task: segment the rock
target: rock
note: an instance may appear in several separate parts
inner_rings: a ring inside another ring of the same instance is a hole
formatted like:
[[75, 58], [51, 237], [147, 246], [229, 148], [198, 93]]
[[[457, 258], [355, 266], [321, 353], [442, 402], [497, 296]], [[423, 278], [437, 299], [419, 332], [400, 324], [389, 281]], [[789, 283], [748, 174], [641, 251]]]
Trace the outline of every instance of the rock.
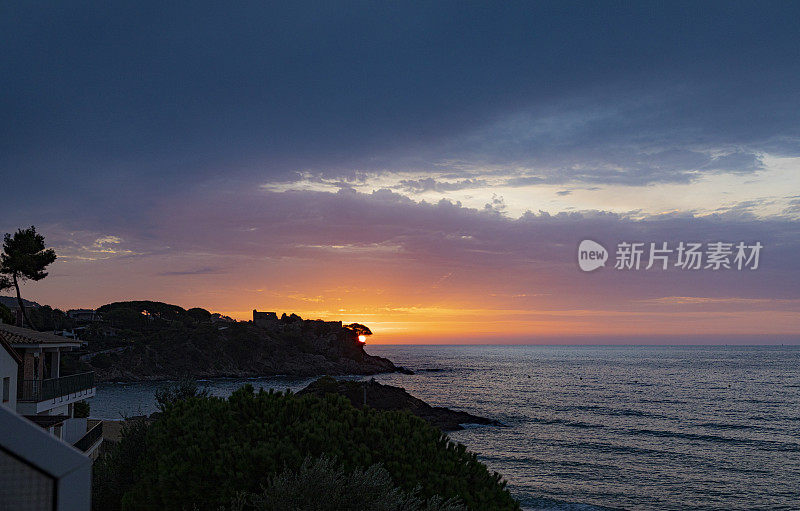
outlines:
[[444, 431], [454, 431], [463, 429], [462, 424], [473, 424], [503, 426], [500, 422], [461, 411], [456, 411], [443, 407], [434, 407], [411, 395], [402, 388], [378, 383], [374, 379], [364, 382], [338, 381], [328, 375], [313, 382], [299, 392], [298, 395], [310, 394], [319, 396], [330, 393], [339, 394], [347, 398], [356, 407], [362, 407], [366, 398], [366, 405], [379, 410], [406, 410]]
[[86, 358], [95, 374], [96, 381], [132, 381], [173, 379], [184, 377], [204, 378], [225, 377], [252, 377], [282, 375], [298, 376], [341, 375], [370, 375], [394, 371], [408, 372], [403, 368], [398, 368], [388, 359], [367, 354], [353, 332], [342, 327], [340, 322], [327, 322], [300, 320], [287, 316], [291, 320], [282, 331], [275, 331], [247, 322], [228, 323], [229, 329], [220, 331], [210, 324], [199, 324], [176, 334], [155, 333], [147, 335], [142, 341], [130, 344], [124, 349], [113, 349], [97, 355], [90, 353]]

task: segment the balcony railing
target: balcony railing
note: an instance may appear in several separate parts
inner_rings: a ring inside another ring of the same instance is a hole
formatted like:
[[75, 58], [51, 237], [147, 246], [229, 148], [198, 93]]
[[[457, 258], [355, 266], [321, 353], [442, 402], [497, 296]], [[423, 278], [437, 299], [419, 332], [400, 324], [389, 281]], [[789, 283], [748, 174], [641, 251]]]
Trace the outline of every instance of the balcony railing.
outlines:
[[101, 421], [96, 424], [80, 439], [73, 446], [83, 452], [85, 452], [91, 447], [102, 437], [103, 427], [103, 422]]
[[18, 388], [18, 401], [27, 402], [40, 402], [49, 400], [90, 389], [95, 386], [94, 379], [94, 372], [88, 372], [63, 377], [40, 380], [21, 380], [21, 384]]

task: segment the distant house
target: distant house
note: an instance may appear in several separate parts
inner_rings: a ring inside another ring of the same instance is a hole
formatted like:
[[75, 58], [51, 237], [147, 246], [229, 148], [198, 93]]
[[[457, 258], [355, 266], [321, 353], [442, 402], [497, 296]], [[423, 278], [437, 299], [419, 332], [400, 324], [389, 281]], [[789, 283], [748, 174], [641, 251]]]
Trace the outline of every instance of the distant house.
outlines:
[[0, 324], [0, 379], [4, 399], [8, 394], [8, 400], [3, 400], [3, 405], [29, 420], [59, 439], [74, 446], [89, 456], [94, 456], [102, 440], [102, 422], [75, 417], [75, 405], [94, 396], [96, 392], [93, 372], [62, 376], [60, 372], [61, 353], [81, 347], [80, 341], [10, 325]]
[[74, 309], [67, 311], [67, 316], [77, 321], [88, 322], [93, 322], [100, 321], [101, 317], [99, 313], [92, 309]]
[[274, 325], [278, 322], [278, 318], [276, 312], [260, 312], [256, 310], [253, 310], [253, 323], [258, 326], [265, 328]]

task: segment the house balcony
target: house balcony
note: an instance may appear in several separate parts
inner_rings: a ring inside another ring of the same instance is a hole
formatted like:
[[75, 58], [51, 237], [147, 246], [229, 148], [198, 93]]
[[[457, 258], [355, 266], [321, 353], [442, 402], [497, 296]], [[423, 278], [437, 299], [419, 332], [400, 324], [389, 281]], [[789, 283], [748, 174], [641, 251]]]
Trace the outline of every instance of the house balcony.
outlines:
[[[103, 441], [103, 421], [90, 419], [86, 424], [86, 432], [80, 439], [73, 443], [74, 447], [88, 455], [93, 457], [97, 449]], [[71, 419], [75, 421], [79, 419]]]
[[22, 414], [28, 414], [35, 415], [59, 407], [65, 406], [75, 402], [94, 397], [96, 391], [94, 379], [94, 372], [88, 372], [61, 377], [39, 380], [23, 380], [19, 382], [17, 395], [18, 411]]

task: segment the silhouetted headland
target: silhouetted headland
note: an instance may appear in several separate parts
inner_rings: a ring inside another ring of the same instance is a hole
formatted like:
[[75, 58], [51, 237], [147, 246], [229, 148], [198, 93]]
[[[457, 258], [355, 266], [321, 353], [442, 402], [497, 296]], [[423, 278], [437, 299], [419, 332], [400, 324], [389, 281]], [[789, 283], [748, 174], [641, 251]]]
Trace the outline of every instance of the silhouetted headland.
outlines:
[[406, 371], [385, 358], [368, 355], [364, 349], [364, 334], [372, 333], [361, 324], [344, 325], [339, 321], [305, 320], [294, 314], [254, 313], [254, 321], [237, 321], [199, 308], [185, 309], [175, 305], [149, 301], [113, 302], [96, 310], [100, 321], [90, 322], [80, 338], [87, 341], [87, 351], [80, 355], [80, 366], [90, 366], [99, 381], [130, 381], [174, 379], [178, 378], [249, 377], [282, 375], [299, 376], [360, 374], [365, 375], [387, 372]]

